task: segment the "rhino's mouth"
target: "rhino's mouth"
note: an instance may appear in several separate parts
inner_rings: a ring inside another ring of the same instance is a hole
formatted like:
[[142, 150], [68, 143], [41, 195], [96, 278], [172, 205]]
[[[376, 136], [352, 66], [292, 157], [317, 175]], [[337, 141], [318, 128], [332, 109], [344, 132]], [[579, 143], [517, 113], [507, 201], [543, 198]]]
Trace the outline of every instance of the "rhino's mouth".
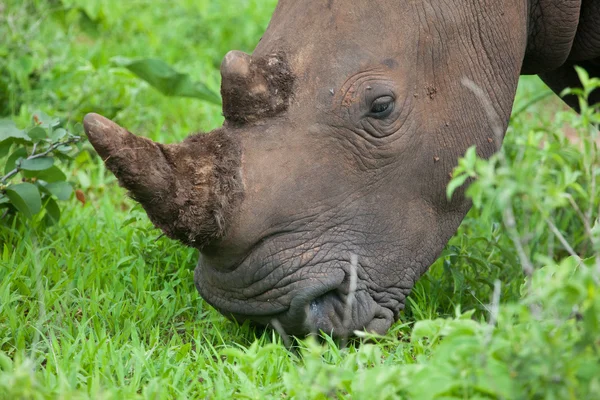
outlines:
[[241, 323], [248, 320], [261, 325], [275, 325], [289, 335], [304, 335], [321, 331], [339, 337], [351, 336], [354, 331], [361, 330], [384, 334], [396, 319], [404, 301], [405, 293], [383, 293], [380, 287], [376, 289], [365, 273], [365, 267], [353, 261], [349, 253], [347, 258], [330, 256], [337, 253], [325, 245], [309, 249], [292, 249], [273, 251], [284, 248], [280, 243], [284, 235], [276, 235], [253, 246], [247, 256], [230, 268], [216, 270], [206, 258], [200, 257], [195, 273], [195, 281], [198, 290], [204, 299], [223, 314]]

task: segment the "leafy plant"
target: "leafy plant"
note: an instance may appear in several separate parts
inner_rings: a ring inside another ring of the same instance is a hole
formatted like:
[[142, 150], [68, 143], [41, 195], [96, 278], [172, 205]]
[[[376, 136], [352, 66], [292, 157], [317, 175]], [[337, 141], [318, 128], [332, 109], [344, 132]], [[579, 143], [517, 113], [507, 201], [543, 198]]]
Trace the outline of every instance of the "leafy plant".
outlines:
[[[600, 120], [600, 105], [588, 105], [586, 99], [592, 91], [600, 87], [600, 79], [590, 79], [585, 70], [577, 68], [582, 85], [582, 89], [568, 89], [564, 94], [575, 94], [579, 97], [581, 111], [579, 116], [570, 111], [556, 113], [551, 128], [538, 127], [522, 130], [521, 121], [515, 119], [507, 134], [509, 138], [504, 145], [503, 150], [487, 160], [478, 158], [474, 148], [469, 149], [459, 163], [447, 188], [448, 197], [469, 178], [475, 179], [465, 192], [472, 200], [476, 209], [483, 209], [484, 204], [494, 204], [487, 208], [487, 218], [491, 217], [490, 211], [503, 210], [499, 217], [513, 241], [525, 272], [531, 275], [533, 264], [527, 260], [533, 253], [593, 256], [600, 248], [600, 237], [595, 233], [598, 222], [600, 201], [600, 154], [597, 143]], [[533, 243], [530, 238], [547, 236], [546, 249], [540, 249], [540, 243]], [[523, 159], [536, 160], [518, 168]], [[568, 136], [563, 132], [565, 125], [571, 131]], [[560, 252], [553, 251], [555, 246], [559, 246]]]
[[57, 201], [64, 201], [69, 199], [73, 191], [72, 185], [68, 182], [65, 174], [56, 164], [58, 160], [69, 160], [74, 144], [80, 141], [81, 137], [73, 134], [66, 129], [58, 118], [51, 118], [43, 113], [39, 112], [33, 115], [33, 126], [23, 130], [18, 128], [12, 120], [4, 119], [0, 121], [0, 158], [8, 156], [0, 180], [0, 207], [2, 220], [9, 215], [19, 213], [30, 220], [41, 214], [46, 225], [51, 225], [59, 221], [61, 213]]
[[112, 60], [117, 64], [126, 68], [140, 78], [147, 82], [166, 96], [173, 96], [197, 98], [217, 105], [221, 104], [220, 96], [212, 91], [202, 82], [193, 81], [190, 75], [178, 72], [162, 60], [156, 59], [146, 59], [132, 60], [122, 57], [116, 57]]

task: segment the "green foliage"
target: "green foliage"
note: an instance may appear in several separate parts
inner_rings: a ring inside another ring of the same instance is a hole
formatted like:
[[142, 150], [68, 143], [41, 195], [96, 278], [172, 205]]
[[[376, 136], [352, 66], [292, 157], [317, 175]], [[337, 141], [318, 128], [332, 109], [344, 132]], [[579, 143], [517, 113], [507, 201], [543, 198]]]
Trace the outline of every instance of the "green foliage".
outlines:
[[[503, 150], [487, 160], [477, 158], [474, 148], [470, 148], [461, 160], [448, 187], [449, 195], [469, 178], [476, 178], [466, 191], [466, 195], [471, 198], [475, 207], [481, 210], [484, 204], [494, 204], [484, 210], [483, 217], [502, 220], [516, 246], [522, 250], [520, 256], [524, 268], [532, 263], [524, 262], [523, 257], [535, 259], [534, 255], [558, 257], [568, 255], [577, 255], [591, 256], [600, 250], [600, 238], [597, 234], [600, 202], [600, 155], [597, 142], [600, 117], [598, 106], [589, 107], [585, 97], [600, 85], [600, 79], [589, 79], [585, 70], [577, 69], [584, 88], [567, 91], [579, 95], [581, 110], [580, 116], [568, 111], [558, 112], [550, 127], [526, 126], [520, 119], [513, 119]], [[565, 126], [569, 130], [565, 136]], [[531, 161], [523, 164], [523, 160]]]
[[[595, 260], [582, 261], [572, 256], [559, 264], [552, 263], [534, 273], [531, 294], [520, 302], [502, 305], [494, 304], [497, 324], [473, 321], [471, 313], [459, 314], [450, 319], [423, 320], [416, 323], [408, 342], [390, 338], [380, 339], [376, 345], [368, 344], [349, 351], [341, 351], [307, 342], [302, 352], [302, 364], [300, 368], [283, 372], [287, 393], [295, 398], [318, 399], [340, 397], [389, 399], [403, 397], [418, 399], [458, 399], [489, 398], [507, 399], [556, 398], [592, 398], [600, 387], [598, 372], [600, 357], [598, 335], [600, 311], [600, 301]], [[409, 362], [399, 355], [407, 350], [413, 355]]]
[[[38, 209], [27, 193], [36, 190], [43, 210], [32, 218], [55, 215], [44, 200], [64, 201], [55, 229], [32, 230], [21, 224], [0, 224], [0, 398], [132, 398], [289, 398], [536, 399], [594, 398], [600, 392], [598, 246], [598, 198], [597, 109], [583, 103], [581, 116], [565, 109], [536, 78], [523, 78], [502, 152], [486, 161], [478, 159], [473, 149], [461, 162], [454, 179], [474, 180], [467, 191], [475, 205], [441, 256], [414, 288], [404, 312], [385, 338], [365, 335], [369, 341], [352, 341], [344, 348], [327, 336], [297, 342], [294, 351], [288, 351], [274, 332], [233, 324], [206, 304], [198, 295], [192, 279], [197, 253], [159, 235], [140, 208], [130, 201], [99, 158], [84, 150], [65, 164], [61, 151], [52, 152], [50, 160], [26, 162], [9, 193], [29, 211]], [[190, 132], [217, 127], [222, 121], [219, 107], [192, 99], [165, 96], [115, 61], [115, 57], [165, 60], [167, 81], [182, 74], [216, 94], [219, 86], [218, 65], [228, 49], [253, 50], [269, 19], [275, 0], [186, 0], [174, 2], [126, 2], [111, 0], [0, 1], [0, 114], [11, 119], [0, 119], [0, 170], [28, 159], [36, 142], [36, 155], [79, 129], [68, 129], [88, 111], [96, 111], [118, 120], [133, 131], [163, 142], [179, 141]], [[37, 108], [61, 119], [41, 118], [42, 126], [24, 129]], [[71, 184], [81, 189], [88, 199], [84, 206], [73, 200]], [[598, 82], [580, 73], [587, 89], [574, 93], [582, 96]], [[16, 208], [7, 194], [0, 206]]]
[[[214, 128], [223, 121], [215, 94], [219, 92], [220, 82], [219, 65], [226, 52], [233, 49], [251, 52], [266, 28], [275, 4], [274, 0], [233, 0], [226, 2], [207, 0], [180, 0], [175, 3], [167, 2], [100, 0], [1, 0], [0, 6], [0, 117], [15, 116], [23, 123], [34, 110], [41, 109], [69, 120], [80, 121], [87, 112], [96, 112], [110, 118], [130, 122], [128, 128], [156, 139], [163, 136], [172, 141], [180, 139], [189, 132]], [[165, 100], [163, 94], [151, 87], [128, 69], [115, 63], [120, 59], [138, 60], [155, 59], [169, 66], [168, 79], [188, 80], [193, 97]], [[209, 101], [197, 101], [197, 96]]]
[[156, 59], [152, 59], [130, 60], [122, 57], [118, 57], [113, 60], [118, 64], [125, 67], [140, 78], [144, 80], [164, 94], [168, 96], [175, 96], [196, 98], [210, 102], [219, 105], [221, 104], [220, 96], [210, 90], [207, 86], [200, 82], [193, 82], [190, 75], [179, 73], [163, 61]]
[[[56, 159], [69, 160], [73, 151], [71, 144], [79, 142], [80, 137], [72, 134], [63, 126], [57, 118], [51, 118], [43, 113], [39, 112], [33, 115], [32, 127], [22, 130], [17, 128], [12, 120], [0, 120], [0, 158], [8, 155], [0, 181], [0, 223], [7, 223], [12, 220], [8, 217], [18, 213], [29, 219], [36, 217], [47, 226], [54, 225], [60, 218], [60, 209], [56, 201], [64, 201], [69, 199], [73, 191], [72, 185], [66, 181], [66, 176], [55, 163]], [[43, 209], [44, 213], [40, 214]]]

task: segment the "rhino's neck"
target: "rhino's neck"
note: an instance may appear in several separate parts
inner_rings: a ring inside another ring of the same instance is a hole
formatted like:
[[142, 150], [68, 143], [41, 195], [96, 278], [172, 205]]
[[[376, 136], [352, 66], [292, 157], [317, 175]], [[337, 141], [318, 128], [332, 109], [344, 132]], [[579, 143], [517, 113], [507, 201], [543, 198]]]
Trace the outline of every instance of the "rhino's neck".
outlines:
[[597, 59], [600, 55], [600, 25], [597, 21], [600, 17], [600, 1], [594, 0], [529, 0], [529, 18], [527, 50], [522, 70], [522, 74], [537, 74], [555, 70], [567, 63]]
[[565, 63], [570, 54], [577, 31], [581, 6], [581, 0], [529, 0], [529, 13], [528, 40], [526, 54], [522, 70], [522, 74], [535, 74], [556, 69]]

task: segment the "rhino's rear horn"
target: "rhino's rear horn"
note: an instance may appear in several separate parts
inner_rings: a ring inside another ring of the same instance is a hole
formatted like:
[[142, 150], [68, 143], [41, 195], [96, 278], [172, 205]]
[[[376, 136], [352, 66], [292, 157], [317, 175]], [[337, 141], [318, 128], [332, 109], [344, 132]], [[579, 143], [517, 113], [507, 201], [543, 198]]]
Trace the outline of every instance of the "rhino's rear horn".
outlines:
[[228, 122], [232, 122], [238, 124], [255, 121], [262, 118], [274, 116], [287, 110], [292, 93], [294, 78], [284, 54], [278, 53], [256, 59], [245, 53], [238, 51], [230, 51], [225, 57], [221, 65], [221, 71], [222, 79], [221, 92], [223, 100], [223, 113]]
[[88, 114], [84, 120], [84, 128], [92, 144], [104, 161], [108, 169], [116, 175], [120, 184], [128, 190], [133, 198], [141, 204], [154, 224], [169, 236], [195, 248], [201, 248], [224, 234], [236, 204], [242, 193], [239, 172], [240, 153], [238, 144], [226, 133], [218, 131], [203, 135], [195, 135], [178, 145], [163, 145], [132, 134], [115, 123], [97, 114]]

